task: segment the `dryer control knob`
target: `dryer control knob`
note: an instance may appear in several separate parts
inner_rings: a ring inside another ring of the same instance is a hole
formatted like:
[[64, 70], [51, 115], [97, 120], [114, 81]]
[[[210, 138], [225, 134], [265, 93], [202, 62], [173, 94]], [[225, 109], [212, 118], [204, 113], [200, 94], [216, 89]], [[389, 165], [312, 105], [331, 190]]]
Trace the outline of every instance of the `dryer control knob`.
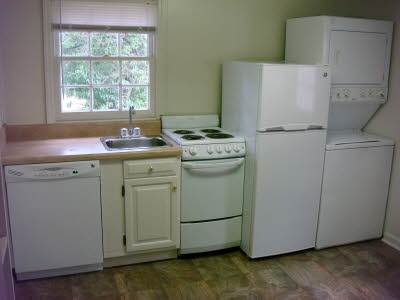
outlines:
[[190, 146], [189, 153], [193, 156], [197, 154], [197, 150], [193, 145], [191, 148]]
[[222, 148], [219, 144], [216, 148], [216, 152], [218, 153], [222, 153]]

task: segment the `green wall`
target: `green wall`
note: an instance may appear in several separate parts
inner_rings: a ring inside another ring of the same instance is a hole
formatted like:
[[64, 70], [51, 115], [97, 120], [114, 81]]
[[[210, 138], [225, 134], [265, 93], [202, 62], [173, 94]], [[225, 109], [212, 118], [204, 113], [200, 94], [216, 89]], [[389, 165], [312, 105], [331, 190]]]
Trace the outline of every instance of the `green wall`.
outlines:
[[[392, 19], [397, 0], [174, 0], [159, 0], [162, 14], [159, 29], [159, 41], [160, 47], [158, 63], [157, 98], [158, 114], [198, 114], [219, 112], [221, 95], [221, 65], [224, 60], [243, 59], [283, 60], [284, 45], [285, 19], [293, 17], [321, 15], [357, 16], [375, 18]], [[0, 1], [0, 35], [7, 37], [3, 48], [5, 81], [6, 113], [7, 124], [38, 124], [46, 122], [46, 115], [44, 83], [42, 21], [42, 11], [41, 0], [22, 0]]]
[[314, 0], [169, 0], [165, 1], [161, 0], [163, 16], [160, 26], [161, 57], [159, 85], [158, 110], [159, 114], [195, 114], [216, 113], [220, 112], [221, 86], [221, 65], [223, 61], [243, 59], [282, 60], [284, 56], [285, 22], [287, 18], [317, 15], [357, 16], [390, 19], [390, 9], [396, 1]]

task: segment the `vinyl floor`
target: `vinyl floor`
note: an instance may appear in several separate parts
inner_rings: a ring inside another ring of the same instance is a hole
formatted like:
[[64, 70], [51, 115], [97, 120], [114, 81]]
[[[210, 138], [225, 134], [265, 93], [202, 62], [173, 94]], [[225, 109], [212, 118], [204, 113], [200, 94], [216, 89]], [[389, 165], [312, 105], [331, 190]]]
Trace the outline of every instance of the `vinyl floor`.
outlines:
[[111, 268], [98, 272], [69, 276], [20, 282], [15, 283], [17, 299], [52, 299], [57, 300], [74, 299], [169, 299], [173, 300], [188, 299], [198, 300], [227, 299], [237, 300], [246, 299], [400, 299], [400, 253], [378, 240], [320, 250], [310, 250], [269, 258], [250, 260], [238, 249], [228, 252], [194, 256], [187, 258]]

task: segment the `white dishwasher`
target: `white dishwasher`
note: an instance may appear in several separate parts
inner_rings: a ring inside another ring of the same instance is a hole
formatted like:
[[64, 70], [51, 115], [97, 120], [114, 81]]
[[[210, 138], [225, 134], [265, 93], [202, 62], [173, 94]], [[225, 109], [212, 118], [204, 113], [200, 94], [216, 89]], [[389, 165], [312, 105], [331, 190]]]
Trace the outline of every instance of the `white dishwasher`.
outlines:
[[80, 161], [57, 163], [5, 166], [8, 199], [15, 272], [19, 280], [54, 276], [91, 271], [101, 270], [103, 261], [101, 215], [100, 190], [100, 172], [99, 161]]

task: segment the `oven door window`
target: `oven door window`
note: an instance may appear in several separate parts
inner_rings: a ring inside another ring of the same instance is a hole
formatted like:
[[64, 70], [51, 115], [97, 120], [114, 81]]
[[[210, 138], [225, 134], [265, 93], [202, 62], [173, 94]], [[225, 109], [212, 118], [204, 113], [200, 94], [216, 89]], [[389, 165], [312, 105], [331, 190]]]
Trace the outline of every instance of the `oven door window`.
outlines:
[[235, 158], [233, 159], [226, 159], [183, 162], [182, 166], [181, 208], [181, 222], [190, 222], [212, 220], [242, 215], [243, 195], [244, 169], [244, 158]]

